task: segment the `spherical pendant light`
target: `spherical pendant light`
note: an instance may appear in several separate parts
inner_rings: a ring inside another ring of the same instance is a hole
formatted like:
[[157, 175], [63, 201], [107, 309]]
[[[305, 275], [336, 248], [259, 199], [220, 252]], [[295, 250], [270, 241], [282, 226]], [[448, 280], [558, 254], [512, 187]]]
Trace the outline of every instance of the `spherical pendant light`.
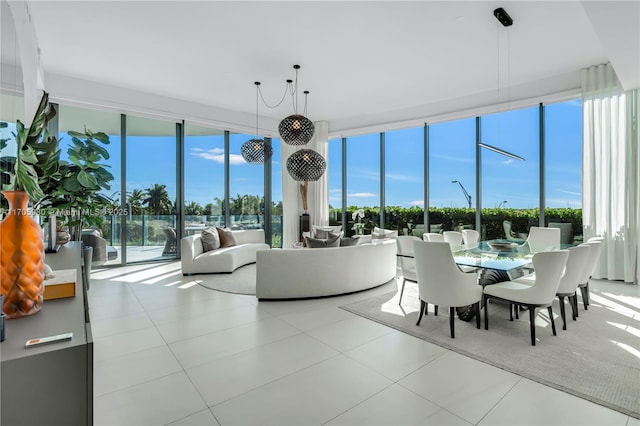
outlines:
[[241, 147], [241, 154], [245, 161], [250, 164], [264, 164], [266, 160], [270, 159], [272, 155], [272, 148], [270, 144], [266, 144], [264, 140], [258, 137], [259, 128], [258, 123], [259, 118], [258, 101], [260, 82], [254, 82], [256, 89], [256, 137], [245, 142]]
[[266, 160], [270, 159], [272, 155], [272, 148], [270, 144], [266, 144], [263, 139], [258, 139], [254, 138], [247, 141], [241, 146], [241, 154], [245, 161], [250, 164], [264, 164]]
[[283, 119], [280, 123], [278, 129], [282, 140], [289, 145], [305, 145], [312, 139], [315, 129], [313, 122], [304, 116], [297, 114], [293, 114]]
[[297, 181], [316, 181], [322, 176], [327, 166], [325, 159], [318, 153], [311, 149], [302, 149], [295, 152], [288, 158], [286, 163], [287, 169], [292, 178]]

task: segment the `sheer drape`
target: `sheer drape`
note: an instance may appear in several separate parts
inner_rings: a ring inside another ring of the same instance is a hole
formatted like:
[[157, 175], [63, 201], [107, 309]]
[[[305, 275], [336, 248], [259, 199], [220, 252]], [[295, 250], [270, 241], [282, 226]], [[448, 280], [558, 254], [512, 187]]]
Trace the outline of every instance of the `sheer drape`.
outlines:
[[640, 184], [638, 176], [638, 145], [640, 141], [637, 127], [638, 107], [638, 89], [624, 93], [610, 64], [603, 64], [582, 70], [583, 123], [583, 222], [585, 239], [597, 235], [605, 237], [605, 244], [593, 277], [620, 280], [638, 283], [638, 246], [639, 198]]
[[[300, 183], [293, 180], [287, 171], [286, 162], [289, 156], [296, 151], [303, 148], [314, 149], [326, 159], [328, 152], [328, 122], [314, 122], [315, 130], [313, 139], [304, 147], [291, 146], [283, 142], [281, 148], [283, 207], [283, 248], [291, 247], [293, 243], [298, 242], [299, 230], [299, 217], [304, 212], [299, 187]], [[308, 212], [310, 216], [311, 224], [322, 225], [328, 224], [328, 176], [326, 171], [319, 180], [314, 182], [309, 182], [308, 195]]]

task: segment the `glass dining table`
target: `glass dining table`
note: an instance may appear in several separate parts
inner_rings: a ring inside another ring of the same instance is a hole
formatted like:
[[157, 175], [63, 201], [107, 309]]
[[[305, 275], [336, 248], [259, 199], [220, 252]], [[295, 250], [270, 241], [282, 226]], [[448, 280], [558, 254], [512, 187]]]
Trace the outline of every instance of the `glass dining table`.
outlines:
[[458, 266], [478, 268], [480, 271], [479, 284], [483, 285], [487, 285], [502, 281], [511, 280], [522, 276], [529, 271], [533, 269], [532, 260], [534, 254], [527, 243], [519, 244], [514, 242], [501, 240], [491, 240], [489, 241], [483, 241], [472, 247], [462, 247], [457, 250], [453, 247], [453, 254], [454, 260]]
[[[478, 272], [478, 284], [483, 286], [494, 284], [499, 282], [513, 280], [533, 271], [532, 259], [536, 252], [556, 250], [569, 247], [572, 245], [554, 245], [550, 246], [545, 244], [533, 247], [527, 242], [520, 243], [506, 240], [491, 240], [479, 242], [476, 246], [468, 247], [452, 248], [454, 260], [458, 266], [475, 268]], [[465, 321], [469, 321], [477, 314], [471, 306], [456, 308], [459, 318]]]

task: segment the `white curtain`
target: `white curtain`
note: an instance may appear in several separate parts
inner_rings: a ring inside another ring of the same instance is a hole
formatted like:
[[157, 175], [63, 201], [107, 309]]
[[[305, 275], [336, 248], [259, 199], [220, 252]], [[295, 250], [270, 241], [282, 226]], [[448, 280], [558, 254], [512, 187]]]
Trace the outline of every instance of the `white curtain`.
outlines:
[[638, 268], [640, 254], [639, 250], [640, 178], [638, 174], [640, 135], [638, 131], [638, 89], [624, 92], [610, 64], [603, 64], [582, 70], [583, 126], [583, 223], [585, 240], [598, 234], [605, 238], [603, 250], [593, 277], [638, 283], [640, 272]]
[[[314, 122], [315, 128], [314, 137], [305, 147], [291, 146], [282, 141], [281, 148], [283, 212], [283, 239], [282, 248], [290, 247], [299, 240], [299, 216], [304, 213], [300, 191], [300, 183], [293, 180], [287, 171], [286, 162], [290, 155], [296, 151], [303, 148], [314, 149], [327, 160], [328, 148], [328, 122]], [[311, 224], [328, 225], [328, 179], [326, 171], [318, 181], [309, 182], [307, 201]]]

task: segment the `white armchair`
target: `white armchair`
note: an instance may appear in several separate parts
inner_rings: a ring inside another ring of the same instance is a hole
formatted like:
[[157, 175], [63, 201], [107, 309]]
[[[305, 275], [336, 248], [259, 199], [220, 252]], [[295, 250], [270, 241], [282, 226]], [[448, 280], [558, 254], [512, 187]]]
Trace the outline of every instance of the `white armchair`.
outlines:
[[420, 324], [423, 314], [428, 314], [428, 303], [444, 306], [449, 306], [451, 338], [455, 338], [454, 320], [455, 316], [455, 308], [471, 305], [475, 305], [476, 315], [476, 327], [480, 329], [480, 302], [482, 295], [482, 287], [477, 283], [477, 274], [468, 274], [459, 270], [454, 261], [449, 244], [445, 242], [436, 242], [415, 240], [413, 243], [417, 277], [421, 303], [419, 317], [416, 325]]
[[536, 309], [547, 307], [552, 327], [553, 335], [557, 335], [553, 317], [552, 304], [557, 292], [560, 280], [563, 274], [569, 253], [568, 250], [556, 250], [558, 251], [536, 253], [533, 257], [533, 262], [535, 274], [535, 281], [532, 286], [512, 281], [508, 281], [486, 286], [483, 295], [483, 304], [485, 309], [484, 318], [485, 330], [488, 330], [488, 314], [489, 300], [494, 299], [501, 300], [511, 304], [527, 306], [530, 316], [530, 324], [531, 344], [535, 347], [535, 325]]

